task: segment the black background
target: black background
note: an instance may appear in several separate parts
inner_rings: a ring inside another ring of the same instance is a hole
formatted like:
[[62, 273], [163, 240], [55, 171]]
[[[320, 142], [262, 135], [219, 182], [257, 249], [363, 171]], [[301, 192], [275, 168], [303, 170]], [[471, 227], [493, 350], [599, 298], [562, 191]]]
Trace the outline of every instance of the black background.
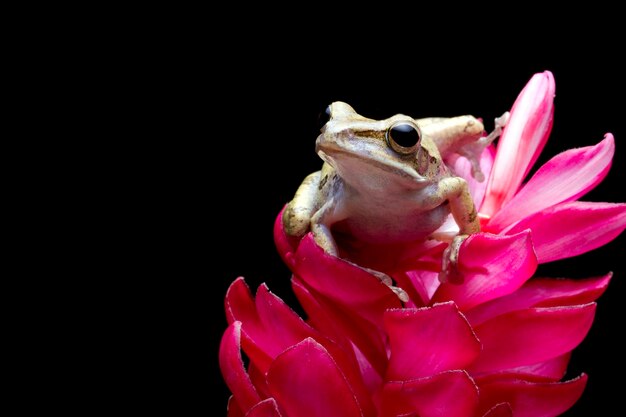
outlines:
[[[226, 326], [222, 301], [229, 283], [243, 275], [253, 291], [263, 282], [296, 310], [300, 311], [289, 285], [290, 274], [275, 251], [272, 234], [273, 221], [284, 204], [288, 202], [302, 179], [322, 165], [314, 150], [318, 115], [331, 101], [342, 100], [351, 104], [360, 114], [373, 118], [384, 118], [399, 112], [418, 117], [470, 114], [484, 118], [487, 129], [493, 128], [493, 119], [509, 108], [533, 73], [552, 70], [556, 83], [554, 128], [537, 166], [565, 149], [597, 144], [607, 131], [615, 134], [616, 155], [608, 178], [582, 200], [617, 202], [626, 201], [623, 184], [626, 179], [626, 131], [624, 127], [625, 67], [613, 46], [613, 33], [604, 33], [590, 41], [585, 34], [556, 36], [556, 40], [528, 39], [514, 45], [510, 42], [465, 44], [459, 37], [454, 43], [432, 46], [426, 40], [407, 45], [359, 41], [358, 32], [350, 38], [334, 38], [332, 33], [319, 34], [313, 42], [289, 44], [289, 32], [255, 38], [209, 49], [211, 75], [201, 80], [200, 106], [190, 106], [189, 120], [201, 120], [199, 130], [183, 141], [190, 147], [175, 167], [182, 172], [179, 194], [180, 241], [173, 242], [183, 253], [179, 272], [184, 289], [166, 300], [178, 313], [172, 325], [177, 331], [174, 344], [178, 347], [172, 378], [167, 381], [181, 392], [180, 405], [222, 416], [229, 394], [219, 372], [217, 354], [219, 341]], [[626, 269], [623, 261], [625, 237], [621, 236], [606, 246], [576, 258], [540, 266], [538, 275], [582, 278], [614, 271], [615, 275], [606, 293], [599, 300], [596, 319], [588, 336], [574, 352], [567, 376], [587, 373], [590, 379], [582, 398], [565, 416], [581, 416], [618, 407], [621, 401], [612, 392], [624, 373], [621, 310], [626, 290]]]

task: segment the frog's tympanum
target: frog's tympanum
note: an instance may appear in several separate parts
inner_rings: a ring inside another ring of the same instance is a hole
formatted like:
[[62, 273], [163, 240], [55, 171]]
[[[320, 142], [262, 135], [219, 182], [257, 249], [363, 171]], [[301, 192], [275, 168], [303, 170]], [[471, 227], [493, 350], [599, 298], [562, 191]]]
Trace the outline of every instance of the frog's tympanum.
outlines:
[[[478, 162], [480, 153], [500, 132], [505, 116], [499, 120], [493, 133], [485, 135], [483, 124], [473, 116], [416, 119], [400, 114], [381, 120], [373, 120], [357, 114], [354, 109], [344, 102], [334, 102], [326, 110], [327, 119], [316, 142], [316, 151], [324, 162], [322, 169], [307, 176], [284, 211], [282, 220], [285, 232], [291, 236], [301, 237], [311, 230], [315, 241], [328, 254], [339, 256], [339, 250], [332, 231], [333, 225], [341, 223], [343, 231], [349, 233], [353, 238], [366, 243], [410, 243], [431, 238], [451, 213], [459, 229], [443, 255], [441, 280], [459, 279], [456, 269], [461, 243], [470, 235], [480, 231], [479, 219], [465, 180], [453, 174], [443, 161], [453, 153], [466, 156], [472, 163], [474, 177], [481, 182], [482, 176]], [[371, 271], [388, 283], [389, 278]], [[402, 291], [397, 291], [402, 299]]]

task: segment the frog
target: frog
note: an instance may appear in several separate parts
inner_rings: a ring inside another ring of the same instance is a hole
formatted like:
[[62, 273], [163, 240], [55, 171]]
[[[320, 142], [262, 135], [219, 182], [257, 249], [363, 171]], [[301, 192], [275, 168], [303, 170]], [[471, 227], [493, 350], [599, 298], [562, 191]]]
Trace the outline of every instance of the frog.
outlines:
[[[315, 143], [315, 151], [323, 162], [321, 169], [306, 176], [283, 211], [282, 224], [286, 235], [300, 238], [311, 231], [315, 243], [331, 256], [339, 256], [339, 249], [331, 228], [340, 222], [353, 238], [366, 243], [408, 243], [434, 238], [436, 232], [451, 215], [458, 226], [458, 232], [449, 242], [443, 253], [440, 282], [463, 282], [458, 269], [459, 252], [464, 240], [480, 231], [480, 221], [466, 180], [455, 174], [444, 161], [456, 153], [470, 159], [473, 177], [478, 181], [485, 180], [479, 164], [480, 154], [501, 132], [509, 114], [496, 119], [495, 128], [490, 134], [486, 134], [482, 121], [470, 115], [415, 119], [403, 114], [397, 114], [385, 119], [377, 120], [361, 116], [346, 102], [334, 101], [322, 112], [325, 119]], [[386, 283], [406, 302], [407, 296], [402, 290], [392, 285], [393, 280], [384, 273], [364, 268]]]

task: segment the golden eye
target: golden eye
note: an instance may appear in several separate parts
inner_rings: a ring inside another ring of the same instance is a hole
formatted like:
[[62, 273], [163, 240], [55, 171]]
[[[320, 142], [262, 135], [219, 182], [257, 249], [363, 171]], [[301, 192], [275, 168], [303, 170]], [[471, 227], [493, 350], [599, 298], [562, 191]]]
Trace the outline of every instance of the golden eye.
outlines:
[[415, 152], [421, 140], [421, 133], [418, 126], [413, 123], [404, 121], [402, 122], [397, 122], [388, 129], [385, 136], [387, 143], [394, 151], [404, 155], [410, 154]]

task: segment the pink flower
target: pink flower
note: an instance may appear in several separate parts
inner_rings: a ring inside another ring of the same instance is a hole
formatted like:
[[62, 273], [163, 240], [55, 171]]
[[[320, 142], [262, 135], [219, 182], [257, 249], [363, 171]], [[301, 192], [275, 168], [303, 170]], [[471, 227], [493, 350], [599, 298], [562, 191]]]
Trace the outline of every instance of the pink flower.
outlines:
[[626, 205], [620, 204], [575, 201], [596, 186], [608, 174], [615, 148], [613, 137], [609, 132], [598, 145], [569, 150], [557, 155], [540, 168], [526, 183], [522, 184], [547, 141], [552, 126], [553, 106], [555, 86], [552, 74], [547, 72], [535, 74], [521, 93], [513, 106], [510, 118], [499, 141], [497, 153], [490, 149], [483, 153], [481, 164], [489, 179], [481, 184], [469, 176], [470, 168], [468, 162], [459, 158], [454, 168], [469, 181], [481, 218], [483, 231], [505, 235], [513, 235], [524, 230], [531, 230], [533, 243], [539, 263], [543, 263], [578, 255], [606, 244], [622, 232], [626, 226]]
[[442, 246], [417, 248], [420, 258], [411, 262], [377, 260], [411, 298], [404, 305], [386, 284], [361, 268], [324, 252], [308, 234], [301, 240], [289, 238], [282, 229], [281, 212], [276, 219], [274, 237], [279, 252], [293, 273], [292, 287], [307, 316], [306, 322], [262, 284], [253, 296], [242, 278], [237, 279], [226, 293], [225, 306], [229, 325], [220, 345], [220, 367], [231, 393], [227, 416], [340, 417], [446, 416], [450, 417], [557, 416], [572, 406], [584, 391], [586, 375], [562, 382], [572, 350], [584, 339], [594, 320], [595, 301], [606, 289], [612, 274], [583, 280], [532, 278], [539, 263], [576, 255], [605, 244], [626, 228], [626, 204], [574, 202], [606, 175], [613, 153], [613, 139], [610, 134], [597, 146], [566, 151], [543, 165], [525, 185], [521, 185], [546, 140], [552, 123], [553, 78], [549, 72], [535, 75], [519, 96], [499, 144], [484, 151], [481, 164], [488, 180], [481, 184], [471, 179], [469, 162], [459, 157], [452, 168], [469, 180], [486, 231], [470, 237], [462, 246], [459, 265], [465, 279], [462, 284], [440, 283], [437, 278]]

